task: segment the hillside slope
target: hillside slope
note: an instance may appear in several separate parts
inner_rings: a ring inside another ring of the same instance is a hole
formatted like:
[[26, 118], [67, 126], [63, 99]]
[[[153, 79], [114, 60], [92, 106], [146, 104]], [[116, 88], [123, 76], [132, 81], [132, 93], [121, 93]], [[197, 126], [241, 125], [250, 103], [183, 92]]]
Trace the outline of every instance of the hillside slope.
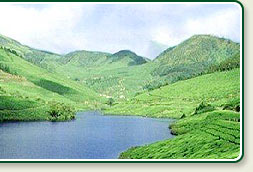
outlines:
[[64, 60], [68, 59], [70, 60], [57, 68], [55, 71], [82, 83], [97, 91], [101, 95], [108, 98], [111, 97], [121, 101], [132, 97], [138, 93], [146, 90], [150, 90], [182, 80], [194, 77], [207, 73], [218, 71], [222, 68], [225, 70], [234, 68], [240, 66], [240, 45], [229, 40], [208, 35], [196, 35], [175, 46], [169, 48], [160, 54], [155, 60], [151, 61], [139, 56], [128, 50], [123, 50], [113, 54], [97, 52], [78, 51], [69, 54], [64, 57]]
[[117, 104], [106, 110], [106, 113], [111, 114], [125, 114], [138, 115], [150, 117], [156, 117], [160, 118], [164, 117], [181, 118], [182, 115], [188, 116], [192, 114], [197, 107], [202, 104], [209, 104], [214, 107], [221, 108], [228, 106], [236, 106], [240, 104], [240, 69], [237, 68], [230, 71], [221, 72], [217, 72], [200, 76], [190, 79], [182, 81], [179, 81], [173, 84], [156, 89], [152, 91], [148, 91], [134, 97], [131, 100]]
[[218, 63], [226, 59], [231, 57], [235, 54], [238, 53], [240, 45], [237, 43], [235, 43], [230, 40], [213, 36], [209, 35], [195, 35], [184, 41], [178, 45], [170, 48], [161, 53], [155, 60], [156, 60], [164, 64], [172, 66], [176, 66], [181, 64], [185, 64], [206, 63], [218, 62]]
[[75, 53], [71, 53], [65, 57], [70, 58], [69, 62], [57, 68], [56, 72], [61, 73], [90, 87], [105, 97], [111, 97], [120, 101], [132, 97], [136, 94], [146, 90], [150, 90], [182, 80], [194, 77], [207, 73], [211, 73], [216, 71], [223, 67], [230, 68], [239, 67], [240, 61], [240, 46], [239, 44], [226, 39], [208, 35], [195, 35], [176, 46], [169, 48], [160, 54], [155, 60], [151, 61], [139, 56], [128, 50], [123, 50], [114, 54], [110, 54], [95, 52], [80, 51]]
[[[137, 92], [143, 90], [142, 86], [146, 84], [146, 81], [150, 79], [150, 69], [146, 68], [144, 73], [140, 66], [149, 61], [149, 60], [134, 53], [128, 50], [123, 50], [113, 54], [101, 52], [85, 51], [86, 50], [72, 52], [65, 55], [60, 55], [53, 53], [34, 49], [20, 43], [10, 38], [0, 35], [0, 48], [10, 51], [17, 56], [37, 66], [45, 69], [52, 74], [61, 75], [80, 83], [81, 85], [85, 87], [89, 86], [89, 88], [96, 91], [102, 96], [107, 98], [112, 97], [116, 99], [122, 99], [133, 96]], [[137, 77], [138, 75], [143, 76], [140, 80]]]
[[[147, 81], [151, 79], [150, 71], [152, 70], [152, 65], [147, 63], [151, 61], [143, 57], [139, 56], [132, 52], [128, 50], [123, 50], [113, 54], [105, 53], [101, 52], [79, 51], [73, 52], [66, 55], [59, 60], [60, 63], [58, 67], [54, 68], [56, 73], [60, 73], [72, 79], [90, 87], [92, 89], [93, 89], [101, 95], [107, 98], [112, 97], [116, 99], [124, 99], [133, 96], [137, 92], [142, 90]], [[148, 64], [146, 67], [145, 64]]]
[[128, 65], [126, 66], [131, 66], [144, 64], [150, 61], [149, 59], [139, 56], [133, 52], [129, 50], [122, 50], [118, 52], [114, 54], [113, 53], [110, 57], [109, 55], [107, 59], [108, 61], [109, 59], [110, 63], [122, 61], [121, 63], [126, 64]]
[[[53, 102], [65, 103], [74, 108], [85, 109], [94, 109], [97, 105], [105, 102], [105, 99], [99, 96], [92, 90], [80, 84], [61, 75], [57, 74], [53, 74], [49, 72], [45, 69], [39, 67], [25, 60], [10, 49], [0, 48], [0, 73], [1, 71], [0, 89], [1, 91], [0, 96], [2, 104], [1, 105], [2, 109], [0, 119], [3, 120], [26, 120], [30, 120], [47, 119], [47, 114], [44, 110], [48, 109], [49, 105]], [[37, 107], [38, 108], [44, 106], [43, 114], [39, 112], [37, 117], [31, 117], [27, 114], [22, 116], [22, 109], [9, 108], [7, 108], [8, 104], [11, 104], [12, 101], [16, 102], [34, 102], [29, 105], [29, 103], [25, 103], [28, 107], [24, 106], [24, 110], [30, 109], [31, 112], [36, 113], [38, 110], [29, 108], [31, 104], [31, 108]], [[20, 110], [16, 112], [14, 112], [15, 110]], [[13, 109], [13, 113], [10, 113]], [[7, 112], [8, 109], [11, 111]], [[3, 106], [6, 105], [6, 108]]]
[[227, 65], [232, 62], [239, 67], [240, 61], [240, 44], [234, 42], [230, 40], [209, 35], [195, 35], [176, 46], [169, 48], [160, 54], [154, 61], [158, 66], [152, 71], [152, 76], [157, 77], [157, 80], [155, 80], [146, 85], [146, 88], [150, 89], [157, 88], [163, 85], [190, 78], [206, 73], [210, 72], [210, 68], [216, 65], [220, 65], [222, 63], [227, 62], [226, 66]]
[[113, 54], [101, 52], [85, 51], [77, 51], [64, 55], [59, 55], [52, 53], [33, 49], [23, 45], [16, 41], [0, 35], [0, 45], [14, 52], [18, 56], [38, 66], [43, 68], [52, 73], [63, 75], [67, 78], [78, 82], [85, 87], [88, 87], [97, 92], [102, 96], [106, 98], [113, 98], [119, 101], [124, 101], [146, 90], [150, 90], [182, 80], [191, 78], [206, 73], [214, 72], [220, 69], [222, 64], [224, 68], [230, 67], [233, 68], [238, 66], [240, 62], [240, 45], [229, 40], [208, 35], [195, 35], [176, 46], [169, 48], [160, 54], [155, 60], [151, 61], [144, 57], [139, 56], [129, 50], [122, 50]]
[[104, 112], [108, 114], [121, 114], [136, 115], [159, 118], [170, 117], [180, 119], [170, 126], [173, 134], [178, 135], [177, 137], [148, 145], [132, 148], [121, 154], [119, 158], [132, 159], [206, 159], [233, 159], [238, 157], [240, 152], [240, 69], [237, 68], [230, 71], [221, 72], [217, 72], [182, 81], [141, 94], [135, 97], [130, 101], [123, 103], [115, 104]]
[[107, 56], [111, 55], [112, 54], [102, 52], [88, 51], [82, 50], [80, 51], [75, 51], [67, 54], [58, 60], [59, 61], [61, 65], [65, 65], [69, 67], [73, 66], [78, 67], [84, 67], [82, 68], [90, 67], [94, 67], [102, 65], [106, 60]]
[[0, 35], [0, 47], [8, 49], [13, 51], [13, 53], [27, 61], [28, 61], [38, 66], [46, 69], [50, 71], [54, 71], [52, 70], [58, 65], [56, 61], [60, 58], [61, 58], [61, 55], [54, 53], [46, 51], [38, 50], [22, 44], [21, 43], [17, 41], [2, 35]]

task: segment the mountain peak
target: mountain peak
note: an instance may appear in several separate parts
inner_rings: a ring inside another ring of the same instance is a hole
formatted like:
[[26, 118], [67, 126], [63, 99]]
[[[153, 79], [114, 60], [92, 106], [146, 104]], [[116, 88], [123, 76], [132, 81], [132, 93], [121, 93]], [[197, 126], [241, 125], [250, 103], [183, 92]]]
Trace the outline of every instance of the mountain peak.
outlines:
[[20, 44], [21, 46], [21, 43], [15, 40], [5, 36], [1, 34], [0, 35], [0, 44], [4, 45], [13, 44]]
[[222, 41], [231, 42], [229, 43], [234, 42], [230, 40], [230, 39], [222, 37], [218, 37], [210, 34], [197, 34], [190, 37], [190, 38], [185, 41], [189, 40], [187, 41], [191, 40], [190, 41], [194, 40], [209, 41], [213, 40]]
[[113, 56], [127, 56], [132, 55], [137, 56], [136, 53], [135, 53], [130, 50], [121, 50], [113, 54]]
[[239, 44], [232, 41], [228, 39], [224, 38], [217, 37], [212, 35], [195, 35], [193, 36], [174, 47], [169, 48], [160, 54], [157, 58], [157, 60], [164, 64], [175, 65], [183, 64], [206, 63], [217, 61], [218, 62], [222, 61], [238, 53], [239, 49]]
[[128, 66], [136, 65], [140, 65], [145, 63], [149, 61], [148, 59], [141, 56], [139, 56], [135, 53], [129, 50], [121, 50], [116, 53], [115, 53], [108, 58], [109, 59], [111, 59], [113, 63], [114, 62], [123, 60], [127, 60], [128, 62]]

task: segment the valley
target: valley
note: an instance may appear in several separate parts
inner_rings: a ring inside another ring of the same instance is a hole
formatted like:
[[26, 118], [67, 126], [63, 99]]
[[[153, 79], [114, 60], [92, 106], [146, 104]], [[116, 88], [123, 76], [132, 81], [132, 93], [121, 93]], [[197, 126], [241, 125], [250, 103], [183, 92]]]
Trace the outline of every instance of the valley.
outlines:
[[240, 130], [241, 95], [240, 44], [227, 39], [208, 35], [195, 35], [177, 45], [170, 47], [153, 60], [140, 56], [129, 50], [122, 50], [113, 54], [104, 52], [80, 50], [63, 55], [34, 49], [20, 43], [10, 38], [0, 35], [0, 122], [15, 121], [70, 121], [74, 119], [76, 112], [95, 110], [100, 111], [107, 115], [127, 115], [157, 118], [172, 118], [177, 120], [168, 126], [176, 137], [146, 145], [133, 147], [120, 154], [119, 158], [124, 159], [235, 159], [240, 156], [240, 150], [241, 139]]

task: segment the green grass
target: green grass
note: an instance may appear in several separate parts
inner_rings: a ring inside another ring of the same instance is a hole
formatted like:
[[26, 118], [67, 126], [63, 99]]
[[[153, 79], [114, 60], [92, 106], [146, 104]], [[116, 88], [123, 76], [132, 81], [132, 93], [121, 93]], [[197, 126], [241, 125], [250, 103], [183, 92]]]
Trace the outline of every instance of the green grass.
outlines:
[[54, 61], [57, 61], [61, 56], [61, 55], [45, 51], [35, 49], [22, 44], [17, 41], [10, 38], [4, 36], [0, 34], [0, 49], [4, 49], [6, 52], [10, 52], [15, 54], [17, 56], [38, 66], [52, 71], [56, 66], [58, 64]]
[[180, 64], [193, 64], [197, 62], [210, 62], [214, 61], [221, 62], [225, 59], [227, 59], [231, 57], [240, 51], [239, 46], [240, 48], [240, 45], [230, 40], [209, 35], [194, 35], [173, 48], [173, 49], [169, 48], [169, 49], [160, 54], [156, 60], [165, 64], [176, 66]]
[[211, 71], [212, 72], [222, 69], [227, 70], [227, 68], [234, 68], [240, 66], [240, 45], [230, 40], [209, 35], [195, 35], [190, 38], [184, 41], [178, 45], [173, 47], [169, 48], [163, 52], [153, 61], [157, 63], [157, 67], [152, 71], [152, 75], [157, 77], [157, 79], [152, 81], [144, 87], [150, 89], [158, 88], [161, 86], [168, 84], [173, 83], [177, 81], [187, 79], [207, 73]]
[[128, 114], [145, 116], [150, 117], [156, 117], [160, 118], [163, 117], [180, 118], [184, 114], [187, 116], [192, 114], [197, 106], [202, 103], [209, 104], [217, 108], [217, 107], [221, 108], [232, 103], [234, 107], [240, 103], [240, 69], [234, 69], [234, 70], [209, 74], [186, 80], [177, 82], [173, 84], [166, 86], [160, 88], [149, 92], [148, 91], [135, 97], [128, 101], [119, 103], [116, 102], [112, 108], [105, 110], [106, 113], [111, 114]]
[[34, 107], [39, 103], [33, 102], [35, 101], [28, 100], [21, 98], [9, 96], [1, 96], [0, 109], [1, 110], [20, 110]]
[[[230, 68], [238, 67], [240, 60], [239, 52], [240, 50], [240, 45], [229, 40], [208, 35], [197, 35], [192, 37], [172, 48], [169, 48], [163, 52], [154, 60], [150, 61], [143, 57], [141, 57], [132, 52], [127, 50], [123, 50], [113, 54], [100, 52], [78, 51], [67, 54], [55, 62], [49, 61], [48, 66], [51, 62], [55, 65], [54, 72], [59, 73], [86, 86], [96, 91], [102, 96], [107, 98], [111, 97], [119, 101], [124, 101], [146, 90], [152, 90], [168, 84], [198, 76], [209, 72], [213, 72], [225, 67], [232, 61], [234, 65]], [[229, 60], [232, 58], [235, 59], [234, 61]]]
[[[78, 57], [74, 56], [72, 60], [68, 63], [57, 67], [55, 70], [58, 73], [60, 73], [73, 80], [77, 81], [82, 84], [89, 87], [97, 92], [102, 96], [106, 98], [112, 97], [115, 99], [124, 100], [135, 95], [138, 91], [143, 91], [143, 86], [148, 83], [148, 81], [152, 79], [150, 72], [153, 68], [153, 64], [132, 65], [128, 66], [131, 61], [129, 58], [124, 58], [118, 61], [112, 62], [111, 63], [111, 59], [106, 59], [106, 57], [101, 56], [98, 62], [94, 62], [93, 66], [90, 64], [86, 66], [82, 66], [79, 60], [73, 60]], [[85, 58], [85, 53], [82, 57]]]
[[[30, 48], [21, 44], [16, 41], [0, 35], [0, 44], [4, 47], [5, 51], [14, 52], [18, 56], [40, 67], [44, 68], [52, 73], [56, 73], [63, 75], [67, 78], [78, 82], [84, 86], [96, 91], [103, 97], [108, 98], [112, 97], [114, 99], [124, 101], [143, 91], [155, 89], [165, 85], [173, 83], [178, 81], [195, 77], [204, 73], [228, 66], [231, 62], [230, 58], [236, 56], [232, 66], [238, 67], [239, 57], [240, 45], [229, 40], [208, 35], [196, 35], [177, 45], [162, 52], [153, 62], [128, 50], [123, 50], [113, 54], [101, 52], [83, 51], [85, 50], [72, 52], [66, 55], [60, 55]], [[41, 82], [37, 80], [35, 83]]]
[[35, 80], [34, 84], [39, 86], [43, 88], [52, 92], [54, 92], [60, 95], [73, 94], [77, 94], [78, 92], [72, 88], [65, 86], [64, 86], [60, 84], [49, 80], [44, 79], [40, 79], [42, 80], [36, 81]]
[[174, 138], [144, 146], [131, 148], [121, 154], [119, 158], [132, 159], [219, 159], [233, 159], [238, 157], [240, 152], [240, 113], [235, 111], [240, 104], [240, 69], [234, 69], [230, 71], [218, 72], [208, 74], [187, 80], [178, 82], [155, 90], [138, 95], [128, 102], [115, 104], [104, 112], [108, 114], [121, 114], [136, 115], [159, 118], [169, 117], [178, 119], [179, 120], [170, 126], [171, 132], [177, 136]]
[[6, 95], [0, 94], [0, 121], [27, 121], [42, 120], [46, 120], [49, 116], [47, 112], [49, 109], [40, 99], [34, 100], [31, 99], [27, 97], [8, 95]]
[[[59, 74], [52, 73], [29, 62], [12, 52], [0, 49], [0, 63], [3, 70], [0, 69], [0, 115], [0, 121], [15, 120], [48, 120], [48, 111], [52, 102], [56, 102], [63, 103], [76, 109], [83, 110], [99, 109], [107, 100], [99, 95], [89, 88], [79, 83]], [[27, 107], [28, 105], [32, 107]]]
[[[5, 51], [16, 55], [25, 60], [45, 69], [51, 73], [56, 73], [74, 81], [97, 92], [101, 96], [105, 98], [112, 98], [117, 100], [124, 101], [143, 91], [155, 89], [168, 84], [198, 76], [211, 70], [212, 72], [230, 64], [231, 58], [237, 55], [232, 66], [238, 67], [238, 61], [239, 57], [240, 45], [229, 40], [208, 35], [196, 35], [190, 38], [176, 46], [169, 48], [163, 52], [153, 61], [151, 61], [128, 50], [123, 50], [113, 54], [101, 52], [83, 51], [85, 50], [72, 52], [66, 55], [59, 55], [54, 53], [38, 50], [25, 46], [14, 40], [0, 35], [0, 44]], [[220, 66], [221, 62], [225, 65]], [[38, 79], [35, 83], [40, 82]], [[20, 71], [13, 70], [19, 73]]]

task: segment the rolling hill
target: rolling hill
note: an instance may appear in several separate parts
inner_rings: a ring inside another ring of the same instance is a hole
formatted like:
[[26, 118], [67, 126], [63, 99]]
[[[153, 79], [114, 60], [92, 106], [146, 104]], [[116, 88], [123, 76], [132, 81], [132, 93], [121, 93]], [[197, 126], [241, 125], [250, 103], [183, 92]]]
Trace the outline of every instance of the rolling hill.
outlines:
[[181, 64], [188, 65], [186, 64], [205, 63], [219, 63], [228, 58], [239, 52], [240, 48], [239, 50], [240, 45], [237, 43], [235, 43], [228, 39], [222, 38], [217, 37], [209, 35], [195, 35], [184, 41], [178, 45], [170, 48], [161, 53], [155, 60], [159, 61], [159, 62], [167, 65], [176, 66]]
[[[18, 55], [16, 52], [9, 48], [1, 47], [0, 50], [0, 70], [1, 74], [0, 78], [0, 93], [1, 105], [0, 120], [34, 120], [47, 119], [49, 114], [45, 112], [49, 109], [50, 104], [54, 102], [62, 103], [81, 109], [97, 109], [94, 107], [106, 101], [104, 99], [92, 90], [78, 83], [59, 74], [49, 72], [48, 70], [41, 68], [27, 61]], [[35, 115], [30, 116], [25, 112], [28, 111]], [[14, 102], [21, 102], [19, 103], [12, 103]], [[15, 107], [16, 104], [19, 107]]]
[[113, 54], [108, 53], [82, 50], [69, 53], [65, 55], [59, 55], [52, 53], [31, 48], [23, 45], [16, 41], [0, 35], [0, 45], [14, 51], [17, 55], [34, 64], [45, 69], [50, 72], [59, 74], [78, 82], [84, 86], [94, 90], [102, 96], [106, 98], [113, 98], [120, 101], [130, 98], [137, 94], [146, 90], [152, 90], [175, 82], [181, 80], [192, 78], [205, 73], [209, 73], [217, 70], [222, 64], [226, 67], [231, 64], [238, 67], [240, 60], [239, 51], [240, 53], [240, 45], [229, 40], [208, 35], [195, 35], [176, 46], [168, 48], [152, 61], [140, 56], [129, 50], [122, 50]]
[[61, 57], [61, 55], [54, 53], [46, 51], [38, 50], [27, 46], [22, 44], [17, 41], [2, 35], [0, 35], [0, 46], [3, 48], [11, 50], [18, 56], [40, 67], [44, 68], [48, 70], [53, 70], [57, 64], [57, 63], [54, 62]]
[[74, 80], [78, 81], [96, 91], [101, 95], [108, 98], [111, 97], [120, 101], [130, 98], [137, 94], [146, 90], [151, 90], [177, 81], [195, 77], [202, 74], [216, 71], [220, 64], [226, 66], [232, 62], [234, 64], [238, 66], [240, 59], [239, 53], [240, 51], [240, 45], [229, 40], [208, 35], [195, 35], [176, 46], [168, 48], [158, 56], [155, 60], [151, 61], [144, 57], [139, 56], [128, 50], [122, 50], [116, 53], [112, 54], [100, 52], [80, 51], [73, 52], [66, 55], [60, 60], [62, 62], [55, 68], [55, 72], [60, 73]]
[[[107, 98], [112, 97], [116, 99], [123, 99], [126, 97], [133, 96], [137, 91], [141, 91], [145, 81], [151, 78], [148, 76], [150, 72], [145, 72], [141, 74], [142, 79], [138, 80], [135, 75], [135, 73], [141, 73], [141, 67], [139, 66], [149, 61], [148, 59], [137, 55], [129, 50], [123, 50], [113, 54], [101, 52], [83, 51], [85, 50], [72, 52], [65, 55], [60, 55], [53, 53], [34, 49], [20, 43], [10, 38], [0, 35], [0, 48], [10, 51], [17, 56], [39, 67], [44, 69], [53, 74], [64, 76], [69, 79], [71, 79], [83, 85], [83, 87], [90, 87], [90, 89], [97, 91], [101, 96]], [[129, 69], [133, 69], [129, 73]], [[136, 82], [138, 84], [132, 84]], [[116, 84], [120, 84], [117, 87]]]
[[240, 104], [240, 70], [237, 68], [230, 71], [218, 72], [213, 73], [200, 76], [190, 79], [181, 81], [150, 91], [145, 92], [134, 97], [131, 100], [117, 104], [116, 104], [107, 110], [106, 113], [111, 114], [126, 114], [139, 115], [149, 117], [154, 117], [159, 118], [170, 117], [180, 119], [182, 115], [187, 116], [191, 115], [197, 107], [201, 104], [209, 104], [213, 107], [217, 107], [221, 108], [225, 107], [230, 106], [234, 107]]
[[144, 67], [144, 65], [150, 63], [148, 59], [137, 55], [129, 50], [123, 50], [116, 53], [112, 54], [100, 52], [82, 51], [78, 51], [70, 53], [62, 57], [59, 61], [59, 63], [55, 70], [56, 73], [60, 73], [64, 75], [89, 87], [97, 92], [102, 96], [108, 98], [112, 97], [119, 100], [127, 98], [133, 96], [137, 92], [143, 90], [142, 86], [151, 78], [150, 71], [152, 65], [148, 65]]
[[120, 62], [126, 64], [128, 65], [126, 66], [131, 66], [144, 64], [148, 62], [149, 61], [150, 61], [149, 59], [136, 55], [135, 53], [129, 50], [122, 50], [110, 56], [108, 56], [107, 60], [111, 61], [110, 62], [110, 63], [122, 61], [124, 62]]
[[76, 102], [84, 102], [87, 104], [91, 104], [99, 109], [102, 107], [101, 102], [105, 102], [110, 98], [115, 99], [117, 103], [128, 101], [136, 95], [152, 90], [183, 80], [195, 77], [203, 74], [235, 68], [239, 67], [240, 61], [240, 45], [229, 40], [208, 35], [196, 35], [188, 39], [176, 46], [168, 48], [152, 61], [140, 56], [129, 50], [122, 50], [113, 54], [108, 53], [82, 50], [69, 53], [65, 55], [60, 55], [49, 52], [33, 49], [7, 37], [0, 35], [1, 63], [3, 69], [7, 67], [11, 71], [15, 71], [11, 74], [17, 74], [23, 77], [30, 83], [67, 99]]
[[121, 154], [119, 158], [130, 159], [210, 159], [229, 159], [238, 158], [240, 151], [240, 69], [237, 68], [229, 71], [217, 72], [196, 77], [188, 80], [180, 81], [170, 85], [162, 87], [158, 89], [138, 95], [130, 101], [123, 103], [115, 104], [104, 112], [108, 114], [136, 115], [159, 118], [169, 117], [180, 119], [171, 125], [172, 133], [179, 136], [172, 139], [161, 141], [148, 145], [132, 148]]
[[[134, 159], [215, 159], [229, 159], [238, 158], [240, 151], [240, 49], [239, 44], [226, 39], [207, 35], [196, 35], [173, 47], [168, 48], [152, 61], [140, 56], [129, 50], [122, 50], [114, 54], [81, 50], [64, 55], [60, 55], [31, 48], [9, 38], [0, 35], [0, 121], [41, 120], [51, 120], [60, 113], [60, 120], [71, 120], [76, 109], [90, 110], [97, 109], [111, 115], [135, 115], [158, 118], [171, 118], [178, 119], [170, 127], [173, 134], [178, 135], [175, 138], [142, 146], [134, 147], [122, 153], [119, 158]], [[108, 104], [110, 98], [116, 99]]]
[[240, 63], [240, 44], [233, 42], [230, 40], [209, 35], [195, 35], [176, 46], [169, 48], [160, 54], [154, 61], [158, 66], [151, 72], [153, 76], [157, 78], [156, 80], [152, 81], [144, 87], [150, 89], [157, 88], [163, 85], [173, 83], [177, 81], [186, 79], [194, 77], [200, 75], [204, 73], [209, 73], [211, 68], [222, 63], [227, 62], [226, 66], [227, 65], [232, 62], [234, 64], [238, 66]]
[[81, 50], [83, 51], [76, 51], [69, 53], [65, 55], [61, 58], [57, 61], [59, 61], [61, 65], [65, 65], [69, 67], [73, 66], [86, 68], [89, 67], [94, 67], [99, 66], [105, 62], [107, 57], [108, 56], [112, 54], [100, 52], [96, 52]]

